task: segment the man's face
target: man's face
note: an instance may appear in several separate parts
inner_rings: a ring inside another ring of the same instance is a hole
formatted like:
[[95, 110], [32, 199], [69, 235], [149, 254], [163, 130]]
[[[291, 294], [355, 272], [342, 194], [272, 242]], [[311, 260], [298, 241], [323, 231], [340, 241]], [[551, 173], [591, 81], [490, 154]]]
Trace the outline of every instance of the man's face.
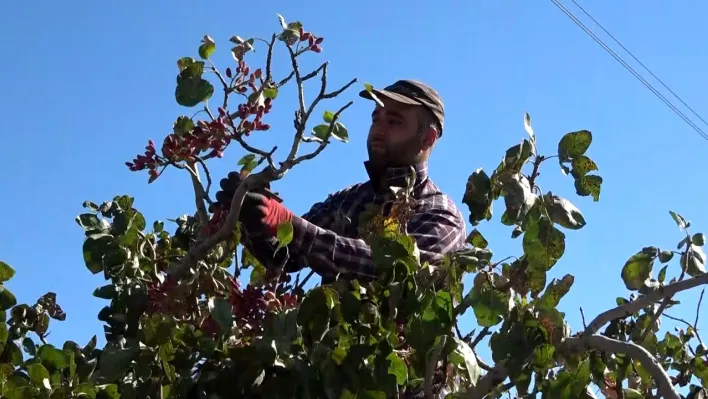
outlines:
[[372, 121], [367, 140], [367, 148], [370, 160], [375, 164], [379, 165], [400, 166], [414, 163], [422, 148], [422, 137], [418, 133], [419, 107], [399, 103], [392, 100], [380, 97], [385, 107], [376, 106], [372, 114]]

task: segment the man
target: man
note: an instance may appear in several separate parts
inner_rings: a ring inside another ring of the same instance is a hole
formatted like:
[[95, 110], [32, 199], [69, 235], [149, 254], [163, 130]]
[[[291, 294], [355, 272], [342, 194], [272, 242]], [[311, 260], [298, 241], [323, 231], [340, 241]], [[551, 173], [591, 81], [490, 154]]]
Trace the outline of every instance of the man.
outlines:
[[[382, 90], [373, 90], [385, 107], [377, 105], [372, 114], [372, 121], [367, 140], [369, 160], [364, 163], [370, 179], [329, 196], [325, 201], [314, 204], [306, 214], [300, 217], [295, 215], [276, 199], [262, 191], [248, 193], [242, 206], [240, 220], [246, 231], [247, 247], [266, 267], [283, 264], [286, 251], [274, 251], [276, 247], [275, 235], [278, 224], [290, 220], [294, 228], [294, 237], [287, 250], [289, 256], [285, 266], [285, 272], [293, 272], [308, 266], [321, 276], [324, 284], [331, 282], [337, 278], [367, 280], [375, 279], [374, 264], [370, 248], [359, 236], [357, 230], [360, 215], [368, 203], [380, 205], [389, 198], [390, 186], [405, 187], [412, 165], [417, 173], [412, 195], [417, 201], [406, 231], [416, 240], [420, 252], [421, 262], [437, 263], [446, 253], [460, 249], [464, 244], [466, 237], [464, 220], [453, 201], [438, 188], [427, 175], [427, 162], [435, 143], [443, 132], [444, 110], [442, 100], [436, 91], [422, 82], [410, 80], [400, 80]], [[227, 179], [221, 179], [222, 190], [216, 194], [217, 202], [228, 207], [240, 180], [238, 172], [232, 172]], [[362, 91], [360, 97], [373, 100], [370, 92]]]

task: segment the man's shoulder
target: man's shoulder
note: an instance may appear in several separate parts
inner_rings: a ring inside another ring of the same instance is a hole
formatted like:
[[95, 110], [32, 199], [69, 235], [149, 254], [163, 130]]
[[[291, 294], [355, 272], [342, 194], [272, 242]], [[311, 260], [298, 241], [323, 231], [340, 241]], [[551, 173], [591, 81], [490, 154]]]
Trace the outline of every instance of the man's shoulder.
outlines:
[[423, 209], [438, 210], [446, 210], [456, 214], [461, 217], [461, 213], [455, 201], [446, 193], [441, 190], [432, 180], [428, 179], [425, 185], [422, 189], [419, 196], [419, 204]]

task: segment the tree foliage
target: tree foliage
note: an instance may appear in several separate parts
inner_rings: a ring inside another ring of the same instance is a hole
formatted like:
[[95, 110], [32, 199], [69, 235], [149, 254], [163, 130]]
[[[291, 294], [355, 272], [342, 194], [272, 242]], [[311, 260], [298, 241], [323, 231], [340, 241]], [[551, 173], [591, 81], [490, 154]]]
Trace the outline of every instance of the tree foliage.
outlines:
[[[279, 16], [282, 28], [269, 39], [231, 37], [234, 65], [220, 72], [210, 60], [218, 45], [205, 35], [195, 57], [180, 58], [174, 99], [184, 107], [203, 107], [206, 121], [180, 115], [158, 149], [153, 141], [127, 166], [134, 171], [146, 170], [151, 183], [169, 167], [188, 171], [194, 191], [197, 212], [166, 221], [148, 222], [129, 195], [119, 195], [107, 201], [85, 202], [76, 222], [85, 233], [82, 251], [87, 270], [106, 279], [92, 294], [107, 303], [99, 313], [107, 344], [98, 349], [96, 335], [88, 342], [48, 343], [45, 338], [51, 321], [67, 318], [51, 291], [32, 304], [19, 304], [7, 284], [16, 273], [10, 265], [0, 261], [0, 310], [6, 323], [0, 325], [0, 394], [5, 398], [215, 398], [248, 397], [279, 398], [377, 398], [400, 397], [499, 398], [511, 389], [518, 397], [593, 398], [593, 386], [610, 398], [708, 398], [708, 354], [695, 322], [682, 321], [686, 328], [660, 333], [659, 322], [665, 310], [677, 305], [674, 294], [706, 284], [704, 234], [689, 232], [691, 222], [675, 212], [670, 213], [684, 235], [676, 250], [651, 246], [638, 249], [618, 271], [630, 295], [574, 333], [557, 307], [575, 283], [575, 276], [553, 269], [566, 252], [566, 235], [587, 225], [583, 214], [569, 199], [542, 190], [536, 178], [544, 161], [556, 158], [562, 171], [572, 179], [577, 195], [599, 201], [603, 180], [588, 152], [593, 136], [587, 129], [568, 133], [559, 141], [556, 154], [540, 155], [529, 114], [523, 118], [528, 137], [508, 149], [490, 175], [481, 168], [471, 172], [463, 198], [473, 229], [463, 250], [448, 254], [440, 265], [421, 264], [417, 243], [404, 229], [413, 202], [407, 187], [400, 187], [390, 198], [393, 210], [387, 218], [375, 210], [366, 215], [364, 237], [372, 249], [379, 279], [371, 282], [341, 280], [304, 291], [304, 282], [278, 270], [267, 270], [240, 245], [238, 215], [244, 192], [279, 179], [299, 163], [313, 159], [334, 140], [348, 142], [347, 128], [338, 119], [351, 102], [336, 111], [314, 109], [354, 85], [356, 78], [335, 91], [328, 88], [327, 63], [304, 75], [297, 61], [322, 51], [323, 38]], [[270, 129], [265, 120], [285, 84], [295, 84], [299, 92], [292, 148], [282, 162], [274, 162], [275, 152], [249, 146], [248, 137]], [[209, 208], [211, 183], [206, 161], [223, 155], [234, 141], [247, 153], [238, 160], [244, 180], [229, 209]], [[493, 205], [503, 206], [500, 218], [520, 244], [522, 255], [497, 260], [477, 225], [494, 217]], [[292, 71], [279, 81], [272, 75], [272, 51], [281, 43], [288, 53]], [[462, 335], [456, 323], [464, 312], [473, 312], [480, 332]], [[320, 80], [320, 93], [307, 105], [302, 85], [317, 76]], [[264, 46], [265, 67], [254, 67], [245, 61], [255, 46]], [[282, 224], [277, 238], [285, 248], [294, 235], [291, 224]], [[476, 346], [487, 337], [493, 358], [485, 361], [476, 354]], [[224, 94], [216, 115], [209, 108], [216, 86], [221, 85]], [[245, 288], [238, 280], [242, 269], [252, 269]], [[312, 116], [323, 119], [307, 133], [307, 124]], [[464, 275], [473, 275], [472, 287], [463, 287]], [[305, 145], [315, 145], [311, 152], [299, 153]], [[234, 111], [229, 101], [241, 101]]]

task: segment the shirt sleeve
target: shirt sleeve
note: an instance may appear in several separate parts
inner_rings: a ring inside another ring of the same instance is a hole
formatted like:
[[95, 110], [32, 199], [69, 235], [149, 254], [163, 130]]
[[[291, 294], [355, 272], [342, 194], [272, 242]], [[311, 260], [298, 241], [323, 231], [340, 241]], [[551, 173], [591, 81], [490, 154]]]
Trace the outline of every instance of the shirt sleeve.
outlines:
[[[242, 242], [245, 248], [268, 269], [282, 265], [285, 271], [289, 273], [298, 271], [307, 266], [307, 260], [299, 244], [296, 240], [286, 247], [276, 252], [277, 244], [277, 238], [255, 237], [251, 238], [247, 232], [244, 232], [244, 236]], [[342, 190], [328, 196], [324, 201], [318, 202], [311, 206], [307, 213], [299, 217], [294, 216], [294, 219], [302, 220], [325, 229], [331, 229], [335, 219], [334, 215], [338, 210], [342, 200], [349, 192], [349, 190]], [[295, 226], [296, 221], [292, 221]]]
[[[371, 247], [361, 239], [342, 237], [330, 230], [319, 226], [303, 218], [294, 217], [293, 221], [295, 236], [293, 240], [294, 247], [298, 248], [299, 255], [306, 258], [308, 266], [322, 276], [333, 276], [338, 274], [346, 279], [373, 280], [376, 276]], [[455, 207], [423, 205], [412, 217], [408, 225], [408, 234], [414, 238], [420, 251], [420, 262], [433, 264], [442, 260], [445, 254], [458, 249], [465, 243], [465, 223]]]

